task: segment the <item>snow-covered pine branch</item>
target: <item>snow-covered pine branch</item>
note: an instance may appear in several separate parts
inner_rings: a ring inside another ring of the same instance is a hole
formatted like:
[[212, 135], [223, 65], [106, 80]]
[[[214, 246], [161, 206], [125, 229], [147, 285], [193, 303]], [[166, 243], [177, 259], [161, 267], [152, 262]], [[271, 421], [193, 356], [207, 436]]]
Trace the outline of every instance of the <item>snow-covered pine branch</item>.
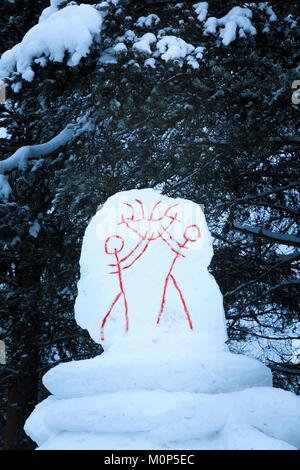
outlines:
[[60, 133], [47, 142], [41, 144], [29, 145], [21, 147], [12, 155], [4, 160], [0, 161], [0, 198], [7, 200], [11, 192], [11, 188], [7, 178], [4, 173], [17, 169], [23, 170], [26, 167], [28, 160], [39, 158], [43, 156], [46, 156], [54, 152], [67, 143], [76, 135], [76, 124], [68, 124]]
[[250, 201], [263, 198], [263, 197], [276, 194], [286, 190], [292, 189], [296, 188], [300, 186], [300, 182], [298, 181], [293, 181], [287, 185], [276, 188], [262, 192], [254, 194], [250, 194], [239, 198], [233, 199], [216, 204], [216, 207], [219, 207], [228, 206], [240, 203], [247, 203]]
[[300, 238], [296, 236], [288, 234], [284, 234], [267, 230], [262, 227], [254, 227], [247, 225], [243, 225], [238, 222], [233, 222], [233, 229], [238, 232], [255, 237], [263, 238], [270, 243], [274, 243], [283, 245], [292, 246], [300, 248]]
[[[100, 59], [101, 65], [117, 64], [121, 58], [126, 56], [130, 65], [137, 61], [147, 68], [155, 69], [157, 59], [166, 62], [175, 62], [179, 67], [186, 66], [195, 70], [199, 69], [207, 49], [201, 42], [210, 42], [208, 37], [226, 47], [237, 40], [246, 39], [257, 34], [257, 30], [253, 22], [255, 14], [259, 11], [268, 19], [263, 31], [270, 31], [270, 22], [275, 23], [277, 19], [275, 12], [266, 3], [254, 4], [246, 6], [236, 6], [232, 8], [223, 16], [218, 18], [209, 15], [209, 2], [198, 2], [191, 7], [191, 18], [197, 26], [201, 23], [201, 30], [194, 44], [188, 43], [181, 37], [177, 36], [178, 32], [175, 28], [171, 35], [170, 28], [163, 25], [160, 18], [155, 14], [140, 17], [134, 21], [131, 27], [127, 26], [123, 35], [108, 39], [112, 45], [101, 51]], [[20, 78], [30, 83], [35, 77], [35, 71], [38, 66], [45, 67], [50, 62], [63, 63], [67, 58], [67, 66], [72, 67], [77, 66], [83, 58], [89, 54], [93, 46], [104, 42], [102, 37], [111, 19], [110, 14], [116, 18], [126, 11], [121, 3], [115, 0], [105, 1], [92, 5], [71, 3], [64, 6], [63, 0], [52, 0], [50, 7], [43, 10], [38, 23], [25, 34], [22, 41], [9, 50], [3, 53], [0, 59], [0, 79], [11, 79], [15, 82], [11, 85], [14, 91], [19, 91], [22, 85]], [[139, 37], [132, 28], [151, 30]], [[148, 4], [162, 3], [149, 0]], [[178, 2], [178, 12], [182, 8]], [[127, 22], [132, 16], [126, 16]], [[164, 3], [177, 3], [173, 1]], [[109, 19], [105, 21], [107, 15]]]
[[94, 8], [93, 6], [84, 4], [78, 5], [69, 5], [59, 10], [55, 5], [43, 11], [38, 24], [34, 26], [26, 33], [21, 42], [2, 54], [0, 61], [0, 79], [5, 79], [10, 77], [15, 73], [21, 74], [22, 78], [27, 81], [32, 81], [35, 75], [32, 65], [37, 64], [44, 68], [49, 61], [56, 62], [62, 62], [67, 54], [68, 58], [67, 65], [71, 67], [77, 66], [82, 58], [87, 56], [94, 42], [99, 42], [102, 28], [103, 18], [103, 13]]

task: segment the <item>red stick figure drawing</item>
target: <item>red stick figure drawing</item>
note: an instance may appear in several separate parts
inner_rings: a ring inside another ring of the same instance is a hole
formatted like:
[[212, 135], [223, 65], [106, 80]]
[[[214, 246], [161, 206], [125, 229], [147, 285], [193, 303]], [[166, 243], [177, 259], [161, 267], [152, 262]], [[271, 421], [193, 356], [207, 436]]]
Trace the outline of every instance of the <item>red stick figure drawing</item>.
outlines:
[[124, 239], [118, 235], [114, 235], [107, 238], [105, 244], [105, 250], [106, 254], [115, 256], [116, 260], [118, 278], [120, 290], [113, 301], [109, 309], [105, 315], [102, 321], [101, 326], [101, 340], [104, 340], [104, 328], [107, 320], [119, 298], [121, 297], [123, 298], [125, 314], [125, 330], [128, 331], [129, 322], [128, 317], [128, 305], [123, 285], [122, 274], [120, 265], [119, 254], [122, 250], [124, 246]]
[[[127, 216], [121, 215], [121, 220], [118, 225], [124, 225], [141, 239], [145, 239], [153, 241], [159, 238], [161, 234], [161, 228], [164, 231], [168, 230], [175, 221], [178, 221], [176, 212], [174, 216], [169, 213], [173, 208], [178, 206], [178, 204], [174, 204], [170, 206], [163, 212], [156, 217], [155, 214], [161, 205], [161, 201], [157, 201], [152, 208], [148, 217], [145, 213], [144, 203], [138, 199], [134, 199], [140, 208], [140, 214], [137, 215], [136, 210], [138, 208], [129, 203], [123, 203], [131, 209], [131, 215]], [[162, 221], [167, 221], [166, 227], [162, 227]]]
[[[146, 250], [151, 240], [142, 239], [127, 255], [120, 259], [119, 253], [123, 250], [124, 246], [124, 240], [121, 236], [117, 235], [112, 235], [106, 239], [105, 244], [105, 250], [106, 254], [110, 255], [114, 255], [116, 262], [108, 265], [117, 269], [109, 274], [117, 274], [118, 278], [119, 289], [120, 289], [102, 320], [101, 327], [101, 333], [100, 338], [102, 342], [105, 338], [104, 337], [104, 328], [108, 318], [110, 315], [119, 299], [122, 298], [123, 300], [125, 316], [125, 331], [128, 331], [129, 327], [128, 304], [124, 288], [122, 275], [122, 271], [128, 268], [134, 264], [142, 255]], [[123, 263], [130, 259], [137, 251], [140, 246], [142, 251], [136, 255], [126, 266], [122, 266], [122, 262]], [[142, 245], [146, 240], [146, 243], [143, 247]]]
[[[177, 212], [172, 215], [171, 210], [178, 206], [178, 204], [174, 204], [156, 214], [161, 206], [161, 201], [157, 201], [152, 207], [149, 215], [146, 215], [145, 207], [141, 200], [135, 199], [136, 206], [129, 203], [123, 203], [131, 209], [131, 214], [127, 215], [121, 214], [121, 220], [118, 225], [124, 225], [138, 237], [139, 241], [129, 253], [122, 257], [120, 254], [124, 247], [124, 239], [118, 235], [112, 235], [107, 238], [105, 242], [105, 254], [115, 257], [115, 262], [107, 265], [116, 269], [109, 274], [116, 274], [118, 278], [119, 291], [102, 320], [101, 327], [101, 340], [104, 341], [104, 328], [108, 319], [119, 299], [123, 300], [125, 319], [125, 331], [127, 332], [129, 328], [128, 304], [124, 287], [122, 273], [124, 270], [130, 268], [138, 259], [142, 257], [148, 248], [150, 243], [159, 239], [163, 241], [175, 254], [171, 266], [165, 279], [162, 300], [159, 314], [157, 320], [158, 324], [164, 311], [166, 297], [169, 281], [171, 280], [178, 293], [186, 315], [190, 328], [193, 328], [191, 318], [182, 292], [173, 274], [173, 270], [178, 258], [186, 256], [181, 252], [188, 248], [187, 244], [196, 242], [201, 236], [199, 227], [196, 225], [191, 225], [186, 228], [183, 235], [184, 242], [180, 243], [173, 238], [169, 231], [170, 228], [175, 221], [180, 222], [177, 216]], [[139, 209], [138, 215], [136, 210]]]
[[[199, 240], [201, 236], [200, 228], [194, 224], [189, 226], [185, 229], [183, 237], [185, 242], [179, 243], [168, 233], [170, 240], [176, 243], [177, 247], [176, 253], [169, 270], [165, 279], [162, 298], [160, 309], [157, 319], [157, 324], [159, 324], [161, 318], [164, 311], [167, 291], [170, 280], [172, 281], [175, 288], [178, 292], [190, 329], [193, 329], [192, 319], [191, 318], [185, 299], [181, 290], [173, 274], [173, 270], [177, 261], [180, 256], [185, 257], [181, 252], [184, 249], [188, 249], [188, 243], [193, 243]], [[164, 239], [161, 233], [161, 237], [169, 246], [170, 242]]]

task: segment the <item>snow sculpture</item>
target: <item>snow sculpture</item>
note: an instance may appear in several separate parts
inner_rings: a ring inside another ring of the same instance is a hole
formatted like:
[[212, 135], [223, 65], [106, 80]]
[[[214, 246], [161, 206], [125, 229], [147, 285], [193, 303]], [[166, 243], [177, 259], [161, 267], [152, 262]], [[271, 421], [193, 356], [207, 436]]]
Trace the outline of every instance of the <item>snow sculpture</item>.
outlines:
[[119, 343], [122, 336], [127, 332], [132, 342], [143, 336], [157, 340], [160, 334], [187, 335], [191, 329], [195, 334], [214, 335], [214, 342], [225, 343], [226, 333], [221, 295], [213, 277], [206, 271], [212, 256], [211, 241], [203, 213], [199, 206], [188, 201], [179, 201], [164, 197], [152, 190], [144, 190], [121, 193], [109, 199], [102, 209], [95, 216], [87, 229], [83, 243], [81, 261], [82, 275], [78, 287], [78, 296], [75, 307], [76, 319], [80, 326], [87, 329], [94, 340], [104, 342], [105, 348], [114, 342]]
[[256, 360], [240, 355], [231, 354], [226, 344], [226, 330], [221, 294], [215, 280], [207, 271], [212, 255], [212, 243], [203, 212], [198, 205], [186, 200], [168, 198], [151, 189], [126, 191], [112, 196], [91, 220], [84, 237], [80, 262], [81, 272], [75, 309], [75, 317], [79, 325], [88, 330], [92, 338], [103, 345], [104, 353], [96, 358], [62, 364], [50, 370], [44, 377], [44, 383], [52, 395], [37, 406], [26, 422], [25, 430], [41, 449], [291, 449], [300, 446], [300, 400], [292, 393], [272, 388], [271, 374], [268, 368]]

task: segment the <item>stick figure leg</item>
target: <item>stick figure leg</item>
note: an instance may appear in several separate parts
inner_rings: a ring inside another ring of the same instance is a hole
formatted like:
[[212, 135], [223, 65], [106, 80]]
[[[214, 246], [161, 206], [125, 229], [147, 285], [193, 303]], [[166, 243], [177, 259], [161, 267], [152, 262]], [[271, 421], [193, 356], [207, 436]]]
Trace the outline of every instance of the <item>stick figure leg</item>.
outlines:
[[190, 329], [193, 329], [192, 321], [186, 304], [184, 297], [180, 288], [176, 280], [172, 274], [170, 274], [170, 276], [175, 287], [179, 294], [181, 302], [183, 306], [185, 314], [186, 314]]
[[[119, 293], [115, 298], [110, 307], [108, 311], [104, 317], [102, 321], [101, 328], [101, 338], [100, 336], [101, 341], [104, 341], [104, 327], [108, 318], [112, 311], [115, 305], [119, 299], [122, 294], [122, 292], [119, 292]], [[125, 301], [127, 304], [126, 300], [125, 298]]]

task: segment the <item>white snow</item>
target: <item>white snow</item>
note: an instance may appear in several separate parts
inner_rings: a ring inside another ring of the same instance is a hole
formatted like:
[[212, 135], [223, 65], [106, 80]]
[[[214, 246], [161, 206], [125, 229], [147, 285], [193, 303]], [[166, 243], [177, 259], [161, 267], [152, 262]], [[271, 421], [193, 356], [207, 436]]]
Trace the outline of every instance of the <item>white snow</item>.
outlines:
[[11, 193], [11, 189], [10, 185], [6, 176], [2, 174], [0, 174], [0, 199], [7, 200], [9, 197]]
[[8, 139], [10, 138], [10, 134], [8, 133], [7, 128], [3, 127], [0, 127], [0, 139]]
[[150, 14], [147, 16], [142, 16], [139, 18], [138, 19], [136, 23], [136, 26], [140, 28], [148, 28], [158, 24], [160, 22], [160, 18], [155, 14]]
[[[41, 449], [93, 448], [93, 439], [98, 435], [97, 449], [120, 449], [124, 448], [167, 449], [274, 449], [292, 450], [300, 446], [300, 438], [299, 423], [300, 415], [299, 398], [291, 393], [276, 389], [261, 387], [231, 393], [210, 395], [179, 392], [172, 393], [161, 390], [144, 391], [140, 390], [106, 394], [95, 396], [57, 400], [51, 397], [38, 406], [26, 423], [25, 431], [39, 443]], [[120, 438], [127, 436], [127, 446], [120, 444]], [[144, 440], [142, 448], [139, 440]]]
[[187, 59], [187, 64], [191, 66], [194, 69], [199, 69], [200, 66], [198, 61], [196, 60], [194, 56], [190, 55], [188, 55], [186, 59]]
[[[129, 339], [123, 341], [119, 348], [115, 345], [109, 349], [102, 355], [93, 359], [61, 364], [47, 373], [43, 379], [43, 383], [52, 394], [59, 399], [95, 395], [105, 393], [139, 389], [149, 390], [162, 389], [170, 392], [183, 391], [194, 393], [219, 393], [235, 391], [250, 387], [263, 386], [271, 386], [272, 379], [270, 370], [258, 361], [242, 355], [232, 354], [227, 351], [214, 351], [204, 336], [192, 334], [192, 338], [180, 336], [181, 345], [174, 348], [178, 335], [169, 335], [162, 338], [157, 337], [155, 341], [147, 341], [132, 344]], [[127, 353], [122, 355], [122, 347]], [[105, 377], [105, 381], [100, 380]]]
[[208, 2], [200, 2], [198, 3], [193, 5], [193, 9], [194, 8], [197, 15], [197, 17], [200, 22], [204, 22], [206, 20], [208, 13]]
[[245, 37], [247, 33], [251, 35], [256, 35], [256, 28], [252, 25], [251, 21], [252, 17], [252, 12], [249, 8], [245, 7], [240, 7], [236, 6], [231, 9], [224, 17], [220, 18], [213, 17], [209, 17], [206, 21], [204, 25], [204, 34], [207, 35], [209, 34], [218, 35], [222, 40], [223, 45], [227, 46], [236, 39], [238, 31], [240, 37]]
[[[187, 43], [181, 38], [174, 36], [164, 36], [157, 42], [156, 36], [152, 33], [146, 33], [140, 38], [130, 35], [130, 40], [134, 41], [132, 48], [137, 55], [148, 56], [153, 56], [144, 61], [144, 66], [154, 68], [156, 67], [156, 59], [160, 58], [166, 62], [175, 61], [181, 66], [182, 66], [184, 62], [195, 69], [199, 69], [199, 62], [203, 57], [205, 48], [200, 46], [196, 48], [191, 44]], [[118, 38], [119, 41], [126, 40], [126, 34], [122, 37]], [[156, 49], [154, 49], [152, 45], [156, 43]]]
[[133, 42], [137, 41], [137, 37], [133, 30], [126, 30], [125, 34], [122, 36], [120, 36], [117, 38], [117, 42], [124, 42], [135, 43]]
[[154, 58], [148, 58], [150, 59], [146, 59], [144, 62], [144, 65], [145, 67], [156, 68], [156, 62]]
[[272, 7], [265, 2], [261, 2], [258, 4], [258, 8], [261, 10], [266, 12], [269, 17], [269, 21], [272, 22], [278, 21], [277, 20], [277, 16]]
[[2, 54], [0, 61], [0, 79], [6, 78], [10, 76], [15, 72], [21, 74], [23, 79], [28, 81], [32, 81], [34, 77], [34, 72], [32, 68], [35, 59], [41, 59], [54, 62], [62, 62], [67, 55], [67, 65], [71, 67], [78, 65], [81, 59], [88, 54], [94, 41], [99, 42], [103, 19], [102, 14], [90, 5], [82, 4], [80, 5], [69, 5], [64, 8], [57, 10], [55, 5], [48, 7], [52, 9], [42, 16], [41, 21], [27, 32], [22, 41], [11, 49]]
[[151, 50], [151, 45], [157, 42], [156, 36], [152, 33], [147, 33], [142, 36], [142, 37], [138, 39], [138, 41], [133, 44], [133, 50], [141, 54], [147, 55], [151, 55], [152, 51]]
[[201, 60], [202, 59], [204, 55], [205, 48], [204, 46], [200, 46], [196, 48], [194, 52], [196, 58]]
[[125, 54], [127, 52], [127, 48], [125, 44], [121, 42], [119, 43], [114, 46], [114, 50], [117, 55], [121, 54]]
[[29, 233], [29, 234], [35, 238], [37, 238], [39, 233], [41, 229], [41, 227], [38, 221], [36, 220], [30, 224]]
[[51, 15], [59, 10], [59, 5], [63, 3], [64, 0], [50, 0], [50, 6], [44, 9], [39, 19], [39, 23], [40, 22], [47, 20]]
[[89, 223], [83, 241], [80, 263], [81, 274], [75, 308], [75, 318], [80, 326], [87, 329], [94, 340], [102, 343], [105, 353], [92, 359], [63, 363], [48, 371], [42, 380], [52, 395], [37, 406], [26, 422], [25, 429], [28, 435], [39, 444], [39, 449], [293, 449], [300, 447], [300, 398], [289, 392], [272, 388], [271, 371], [260, 362], [245, 356], [230, 353], [225, 343], [227, 338], [221, 292], [207, 269], [213, 254], [211, 237], [202, 211], [199, 205], [187, 200], [168, 198], [151, 189], [124, 191], [110, 197]]
[[188, 55], [194, 51], [194, 46], [186, 42], [182, 39], [178, 37], [174, 36], [165, 36], [157, 42], [157, 48], [161, 54], [161, 58], [165, 61], [184, 59]]

